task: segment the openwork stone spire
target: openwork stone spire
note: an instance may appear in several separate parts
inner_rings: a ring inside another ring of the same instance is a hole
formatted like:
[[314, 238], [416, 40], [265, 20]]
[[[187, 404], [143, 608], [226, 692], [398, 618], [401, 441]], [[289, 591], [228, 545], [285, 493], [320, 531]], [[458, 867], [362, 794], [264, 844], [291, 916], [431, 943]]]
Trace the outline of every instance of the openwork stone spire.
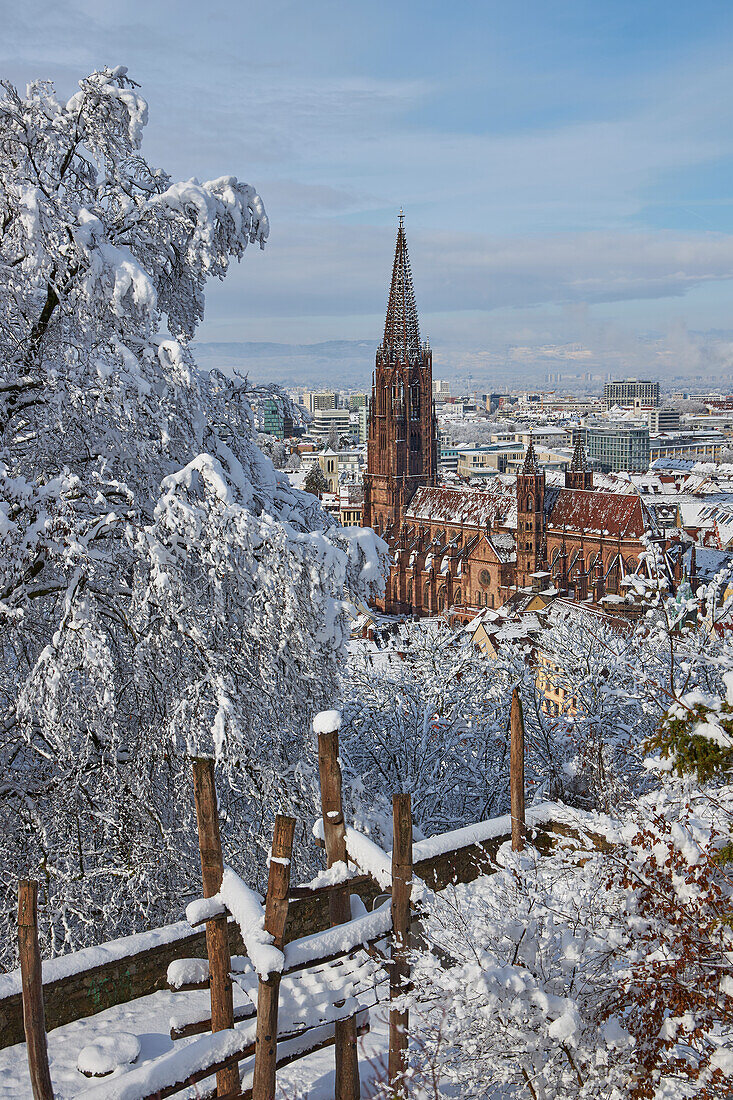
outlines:
[[539, 474], [539, 467], [532, 439], [530, 435], [530, 441], [523, 467], [522, 474]]
[[404, 226], [404, 214], [400, 212], [393, 271], [387, 311], [383, 346], [384, 356], [405, 361], [410, 361], [419, 356], [421, 350], [418, 317], [414, 294], [413, 284]]
[[582, 437], [578, 435], [571, 463], [571, 471], [585, 471], [589, 469], [588, 464], [584, 444], [583, 446]]

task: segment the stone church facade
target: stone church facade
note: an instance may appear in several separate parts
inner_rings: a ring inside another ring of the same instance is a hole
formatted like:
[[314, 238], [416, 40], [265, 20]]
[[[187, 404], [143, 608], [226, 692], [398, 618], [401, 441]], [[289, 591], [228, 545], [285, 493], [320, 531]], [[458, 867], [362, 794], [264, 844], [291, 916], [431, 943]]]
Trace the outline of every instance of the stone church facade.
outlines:
[[385, 593], [376, 606], [385, 613], [424, 616], [448, 612], [468, 622], [482, 607], [500, 607], [518, 588], [552, 588], [576, 600], [620, 613], [627, 602], [624, 578], [638, 570], [646, 536], [654, 534], [650, 513], [637, 493], [622, 494], [595, 489], [582, 444], [578, 442], [563, 485], [548, 484], [530, 443], [523, 468], [512, 486], [499, 479], [486, 489], [439, 487], [437, 477], [437, 428], [432, 393], [432, 352], [421, 340], [402, 215], [399, 225], [383, 342], [377, 352], [370, 409], [367, 470], [364, 483], [364, 523], [377, 531], [390, 546], [392, 563]]

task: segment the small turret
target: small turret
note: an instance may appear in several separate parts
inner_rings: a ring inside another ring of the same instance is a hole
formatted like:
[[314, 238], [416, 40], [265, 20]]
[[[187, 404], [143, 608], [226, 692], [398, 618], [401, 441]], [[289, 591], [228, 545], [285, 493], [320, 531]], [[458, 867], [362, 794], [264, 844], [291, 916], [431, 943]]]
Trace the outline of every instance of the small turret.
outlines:
[[579, 433], [576, 443], [570, 467], [565, 473], [565, 488], [590, 490], [593, 486], [593, 475], [588, 463], [587, 457], [581, 435]]

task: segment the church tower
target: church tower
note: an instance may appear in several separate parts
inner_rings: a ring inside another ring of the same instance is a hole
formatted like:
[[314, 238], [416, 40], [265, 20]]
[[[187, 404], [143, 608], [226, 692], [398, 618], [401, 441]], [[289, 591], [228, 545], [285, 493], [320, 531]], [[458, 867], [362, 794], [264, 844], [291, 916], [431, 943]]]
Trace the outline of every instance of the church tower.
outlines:
[[367, 470], [364, 480], [363, 524], [383, 533], [388, 526], [400, 524], [403, 512], [418, 487], [437, 484], [437, 430], [432, 395], [432, 354], [427, 343], [421, 343], [403, 216], [400, 212], [399, 224], [383, 342], [377, 350], [368, 427]]
[[579, 433], [576, 443], [569, 471], [565, 470], [565, 487], [568, 488], [589, 490], [593, 488], [593, 474], [589, 466], [581, 435]]
[[521, 473], [517, 475], [517, 584], [523, 588], [532, 584], [531, 575], [543, 566], [543, 547], [545, 543], [545, 519], [544, 508], [545, 486], [545, 472], [540, 470], [531, 438]]

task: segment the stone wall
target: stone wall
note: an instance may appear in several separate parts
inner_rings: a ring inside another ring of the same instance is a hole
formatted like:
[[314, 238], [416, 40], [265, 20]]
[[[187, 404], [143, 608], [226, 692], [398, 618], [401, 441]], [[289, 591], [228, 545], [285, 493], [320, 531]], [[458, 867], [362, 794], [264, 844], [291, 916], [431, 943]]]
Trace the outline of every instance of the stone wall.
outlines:
[[[205, 931], [201, 930], [184, 937], [43, 985], [47, 1030], [166, 988], [166, 976], [169, 963], [179, 958], [206, 957]], [[509, 837], [503, 836], [482, 843], [470, 845], [415, 863], [415, 873], [433, 889], [441, 890], [451, 883], [468, 882], [495, 869], [492, 862], [499, 847]], [[312, 898], [294, 899], [289, 906], [286, 940], [296, 939], [328, 928], [328, 896], [320, 895]], [[21, 994], [0, 998], [0, 1048], [24, 1041]], [[538, 848], [546, 852], [552, 844], [550, 833], [568, 832], [563, 826], [549, 824], [537, 827], [535, 839]], [[357, 893], [369, 908], [381, 891], [374, 881], [358, 882], [352, 892]], [[230, 942], [232, 954], [246, 954], [237, 925], [230, 922]]]

